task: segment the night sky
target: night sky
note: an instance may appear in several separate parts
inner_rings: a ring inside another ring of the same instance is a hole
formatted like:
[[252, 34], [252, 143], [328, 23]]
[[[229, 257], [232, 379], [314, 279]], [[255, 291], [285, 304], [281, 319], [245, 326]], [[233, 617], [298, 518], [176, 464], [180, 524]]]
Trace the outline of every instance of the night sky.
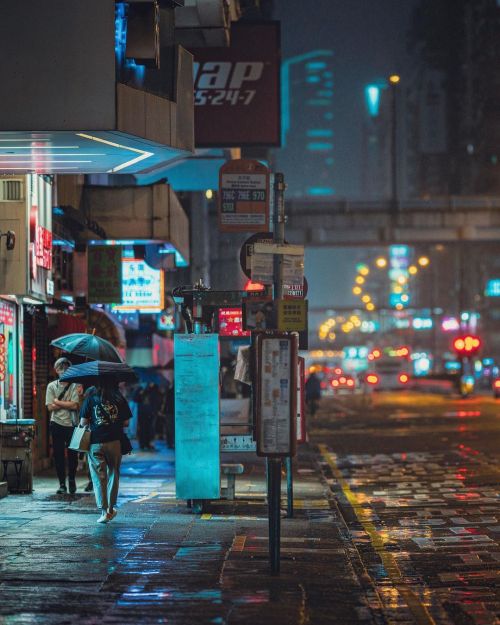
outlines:
[[[396, 72], [404, 74], [406, 62], [406, 34], [410, 16], [416, 0], [315, 0], [309, 3], [302, 0], [275, 0], [275, 18], [282, 22], [282, 54], [284, 59], [319, 48], [332, 49], [335, 55], [334, 68], [334, 156], [337, 164], [335, 185], [338, 197], [360, 198], [361, 124], [364, 114], [364, 86], [368, 83]], [[363, 259], [367, 251], [344, 248], [336, 249], [328, 248], [312, 249], [306, 251], [306, 273], [310, 285], [309, 298], [311, 307], [355, 305], [358, 301], [351, 293], [356, 263]], [[311, 318], [311, 327], [317, 321]]]
[[282, 22], [282, 53], [284, 59], [319, 48], [332, 49], [335, 55], [334, 74], [335, 156], [337, 167], [335, 186], [339, 197], [360, 197], [361, 134], [360, 128], [364, 110], [364, 86], [375, 79], [383, 78], [397, 71], [404, 75], [407, 26], [415, 0], [315, 0], [308, 2], [301, 0], [275, 0], [275, 18]]

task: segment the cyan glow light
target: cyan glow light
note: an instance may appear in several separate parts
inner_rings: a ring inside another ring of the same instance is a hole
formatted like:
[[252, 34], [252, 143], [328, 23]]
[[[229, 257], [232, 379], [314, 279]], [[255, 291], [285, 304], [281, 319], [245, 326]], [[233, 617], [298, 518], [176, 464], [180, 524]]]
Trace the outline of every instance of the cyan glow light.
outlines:
[[500, 297], [500, 279], [490, 279], [492, 280], [488, 280], [485, 291], [485, 295], [488, 297]]
[[329, 151], [333, 149], [333, 144], [329, 142], [311, 142], [307, 144], [307, 150], [312, 151]]
[[333, 187], [309, 187], [307, 190], [307, 194], [313, 196], [321, 196], [334, 195], [335, 191]]
[[433, 326], [433, 322], [432, 318], [422, 317], [415, 317], [412, 322], [412, 325], [415, 330], [422, 330], [431, 329]]
[[326, 67], [326, 63], [322, 61], [315, 61], [313, 62], [307, 62], [306, 66], [308, 70], [314, 70], [323, 69]]
[[307, 132], [307, 136], [313, 138], [321, 138], [332, 137], [334, 132], [330, 129], [309, 129]]
[[381, 90], [379, 86], [375, 85], [368, 85], [365, 89], [365, 98], [369, 113], [371, 117], [377, 117], [379, 113], [380, 108]]

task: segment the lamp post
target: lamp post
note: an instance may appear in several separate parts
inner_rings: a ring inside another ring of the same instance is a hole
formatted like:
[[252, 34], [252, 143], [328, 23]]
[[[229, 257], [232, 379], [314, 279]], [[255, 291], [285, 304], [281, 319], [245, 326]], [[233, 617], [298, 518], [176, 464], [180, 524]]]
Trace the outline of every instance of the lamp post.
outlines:
[[401, 79], [399, 75], [394, 74], [389, 77], [389, 82], [391, 93], [391, 178], [391, 216], [394, 221], [398, 211], [398, 196], [397, 163], [397, 90]]

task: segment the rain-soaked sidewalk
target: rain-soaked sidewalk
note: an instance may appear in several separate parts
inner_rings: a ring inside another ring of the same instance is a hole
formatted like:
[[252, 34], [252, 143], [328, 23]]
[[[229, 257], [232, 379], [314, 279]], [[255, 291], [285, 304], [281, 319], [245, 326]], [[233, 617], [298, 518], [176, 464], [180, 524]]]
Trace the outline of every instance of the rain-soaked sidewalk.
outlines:
[[52, 477], [36, 478], [34, 495], [11, 495], [0, 501], [0, 622], [10, 625], [76, 623], [83, 625], [100, 623], [251, 624], [340, 624], [383, 622], [378, 600], [350, 542], [347, 531], [317, 465], [318, 456], [307, 446], [301, 452], [295, 476], [295, 518], [282, 520], [282, 556], [280, 577], [272, 577], [269, 572], [267, 510], [265, 499], [264, 464], [241, 458], [247, 470], [236, 480], [236, 501], [213, 502], [202, 516], [190, 513], [184, 501], [175, 500], [174, 456], [172, 451], [138, 452], [124, 460], [118, 518], [107, 525], [98, 525], [93, 495], [83, 494], [86, 478], [79, 478], [77, 495], [56, 496], [57, 481]]

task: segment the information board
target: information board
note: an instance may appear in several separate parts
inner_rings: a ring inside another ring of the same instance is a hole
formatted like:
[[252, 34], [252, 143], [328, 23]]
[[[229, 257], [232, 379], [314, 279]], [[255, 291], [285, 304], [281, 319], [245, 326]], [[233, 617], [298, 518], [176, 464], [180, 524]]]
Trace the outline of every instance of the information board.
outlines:
[[219, 174], [219, 192], [218, 199], [219, 229], [223, 232], [266, 232], [269, 228], [269, 194], [270, 190], [269, 179], [269, 171], [267, 167], [257, 161], [245, 159], [237, 159], [225, 163], [221, 168]]
[[276, 332], [269, 332], [265, 334], [259, 334], [256, 338], [257, 376], [256, 383], [256, 399], [257, 455], [269, 457], [285, 457], [295, 455], [296, 448], [297, 390], [297, 336]]
[[217, 334], [196, 335], [192, 334], [174, 334], [175, 395], [175, 440], [176, 462], [176, 497], [182, 499], [220, 499], [220, 437], [219, 414], [219, 338]]

